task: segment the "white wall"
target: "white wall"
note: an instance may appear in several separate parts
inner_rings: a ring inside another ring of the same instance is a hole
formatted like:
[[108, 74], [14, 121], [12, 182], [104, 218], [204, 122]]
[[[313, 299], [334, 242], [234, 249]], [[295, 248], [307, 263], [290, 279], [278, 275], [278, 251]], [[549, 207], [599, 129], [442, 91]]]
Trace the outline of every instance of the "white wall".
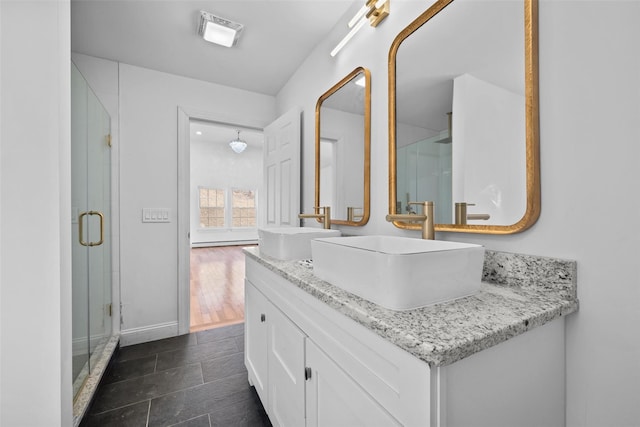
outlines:
[[[122, 341], [125, 345], [146, 340], [176, 335], [178, 298], [177, 217], [178, 182], [177, 167], [177, 116], [178, 106], [197, 111], [205, 111], [219, 118], [221, 122], [269, 124], [275, 117], [275, 97], [253, 93], [128, 65], [119, 64], [120, 96], [120, 172], [121, 204], [120, 217], [121, 247], [121, 295], [123, 307]], [[146, 207], [170, 209], [170, 223], [141, 223], [142, 210]]]
[[[436, 238], [479, 243], [490, 249], [572, 259], [578, 261], [578, 290], [581, 310], [567, 319], [567, 426], [636, 426], [640, 416], [640, 335], [636, 330], [640, 320], [640, 265], [637, 261], [640, 234], [635, 227], [640, 209], [637, 186], [640, 181], [640, 143], [640, 58], [637, 54], [640, 27], [636, 22], [640, 12], [640, 3], [623, 1], [581, 1], [540, 0], [540, 101], [542, 212], [539, 220], [531, 229], [519, 234], [507, 236], [437, 233]], [[346, 32], [343, 23], [314, 51], [277, 97], [279, 112], [285, 111], [294, 104], [304, 108], [303, 183], [304, 206], [313, 203], [313, 113], [316, 99], [356, 66], [369, 67], [372, 77], [372, 214], [368, 225], [362, 228], [342, 227], [346, 234], [391, 234], [418, 237], [418, 233], [396, 229], [384, 220], [388, 207], [388, 145], [387, 72], [388, 50], [395, 35], [429, 5], [427, 1], [393, 1], [390, 16], [375, 29], [366, 27], [333, 59], [328, 53]]]
[[[326, 200], [335, 200], [331, 207], [331, 218], [347, 220], [347, 207], [361, 208], [357, 212], [361, 214], [364, 207], [363, 180], [364, 172], [364, 115], [350, 113], [326, 107], [322, 107], [321, 111], [322, 119], [320, 123], [321, 127], [321, 135], [334, 141], [334, 149], [335, 163], [333, 169], [335, 180], [340, 183], [339, 187], [334, 181], [333, 195], [327, 195]], [[325, 189], [321, 184], [321, 200], [325, 199]], [[312, 211], [312, 206], [304, 205], [306, 210]], [[311, 224], [316, 220], [306, 219], [306, 223]]]
[[522, 189], [526, 188], [525, 103], [524, 96], [466, 73], [454, 79], [453, 102], [453, 123], [452, 127], [453, 149], [452, 173], [453, 177], [452, 201], [474, 203], [474, 207], [470, 208], [469, 213], [489, 214], [491, 219], [478, 221], [471, 220], [469, 224], [504, 225], [515, 224], [524, 216], [526, 208], [526, 196]]
[[70, 175], [70, 10], [68, 1], [1, 1], [0, 6], [0, 55], [1, 128], [0, 200], [0, 426], [68, 426], [72, 424], [71, 359], [71, 240]]

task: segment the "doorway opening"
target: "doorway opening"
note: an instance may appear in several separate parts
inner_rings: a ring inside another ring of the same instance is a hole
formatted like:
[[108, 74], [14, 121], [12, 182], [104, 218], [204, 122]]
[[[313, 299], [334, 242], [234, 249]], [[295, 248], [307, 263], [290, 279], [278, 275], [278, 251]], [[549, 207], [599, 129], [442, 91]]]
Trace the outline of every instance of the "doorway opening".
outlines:
[[[244, 246], [257, 244], [258, 208], [258, 189], [262, 182], [263, 155], [262, 150], [264, 138], [261, 130], [199, 120], [189, 120], [189, 200], [190, 214], [189, 221], [190, 251], [189, 258], [190, 280], [190, 331], [194, 332], [244, 322]], [[248, 145], [240, 154], [229, 146], [231, 140], [242, 140]]]
[[[295, 107], [280, 116], [269, 124], [241, 117], [235, 119], [190, 108], [178, 107], [178, 308], [178, 335], [190, 333], [190, 253], [192, 246], [190, 234], [192, 210], [200, 209], [191, 207], [192, 186], [190, 177], [191, 165], [191, 123], [204, 122], [230, 129], [235, 133], [239, 130], [244, 130], [240, 137], [247, 140], [248, 146], [241, 156], [254, 152], [259, 159], [254, 165], [259, 171], [260, 192], [255, 199], [259, 226], [299, 226], [297, 215], [301, 212], [300, 169], [301, 108]], [[223, 246], [257, 244], [257, 226], [251, 240], [242, 240], [209, 242], [207, 246]], [[253, 131], [261, 135], [258, 142], [259, 149], [251, 150], [249, 136]], [[227, 234], [239, 239], [240, 230], [231, 230]], [[226, 140], [220, 145], [231, 151], [230, 140]], [[206, 166], [211, 169], [217, 166], [210, 163]]]

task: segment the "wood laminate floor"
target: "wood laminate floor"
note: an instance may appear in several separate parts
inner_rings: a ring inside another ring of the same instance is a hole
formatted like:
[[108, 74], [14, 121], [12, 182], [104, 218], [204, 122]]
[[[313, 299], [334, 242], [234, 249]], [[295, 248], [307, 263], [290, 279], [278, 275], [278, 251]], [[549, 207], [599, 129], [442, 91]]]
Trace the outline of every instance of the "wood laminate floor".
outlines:
[[243, 246], [226, 246], [222, 247], [191, 248], [190, 263], [191, 274], [190, 297], [190, 331], [194, 332], [222, 326], [237, 324], [244, 321], [244, 263], [245, 257], [242, 250]]

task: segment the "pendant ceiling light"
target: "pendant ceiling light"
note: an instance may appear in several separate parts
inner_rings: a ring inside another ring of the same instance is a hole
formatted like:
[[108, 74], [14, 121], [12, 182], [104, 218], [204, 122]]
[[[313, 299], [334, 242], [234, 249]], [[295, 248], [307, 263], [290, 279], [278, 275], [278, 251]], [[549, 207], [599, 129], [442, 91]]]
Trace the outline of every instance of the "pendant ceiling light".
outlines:
[[232, 140], [229, 144], [232, 150], [236, 153], [241, 153], [246, 149], [247, 145], [245, 141], [240, 139], [239, 135], [240, 131], [238, 129], [237, 131], [237, 135], [236, 139]]

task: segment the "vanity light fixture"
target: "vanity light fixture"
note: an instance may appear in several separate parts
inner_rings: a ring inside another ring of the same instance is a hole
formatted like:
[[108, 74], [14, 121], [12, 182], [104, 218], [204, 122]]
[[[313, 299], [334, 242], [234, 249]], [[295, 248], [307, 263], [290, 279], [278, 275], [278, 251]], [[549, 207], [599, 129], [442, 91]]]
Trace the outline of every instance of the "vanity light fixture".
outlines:
[[376, 27], [385, 18], [389, 15], [390, 7], [390, 0], [366, 0], [365, 5], [359, 9], [355, 16], [349, 21], [348, 26], [351, 30], [347, 34], [330, 53], [333, 58], [362, 27], [368, 20], [372, 27]]
[[246, 149], [247, 145], [247, 143], [243, 140], [241, 140], [239, 136], [240, 130], [237, 130], [237, 135], [236, 139], [232, 140], [229, 144], [232, 150], [236, 153], [241, 153]]
[[243, 29], [243, 25], [214, 15], [205, 11], [201, 11], [198, 29], [198, 34], [202, 36], [204, 40], [227, 47], [232, 47], [237, 43], [239, 36]]

